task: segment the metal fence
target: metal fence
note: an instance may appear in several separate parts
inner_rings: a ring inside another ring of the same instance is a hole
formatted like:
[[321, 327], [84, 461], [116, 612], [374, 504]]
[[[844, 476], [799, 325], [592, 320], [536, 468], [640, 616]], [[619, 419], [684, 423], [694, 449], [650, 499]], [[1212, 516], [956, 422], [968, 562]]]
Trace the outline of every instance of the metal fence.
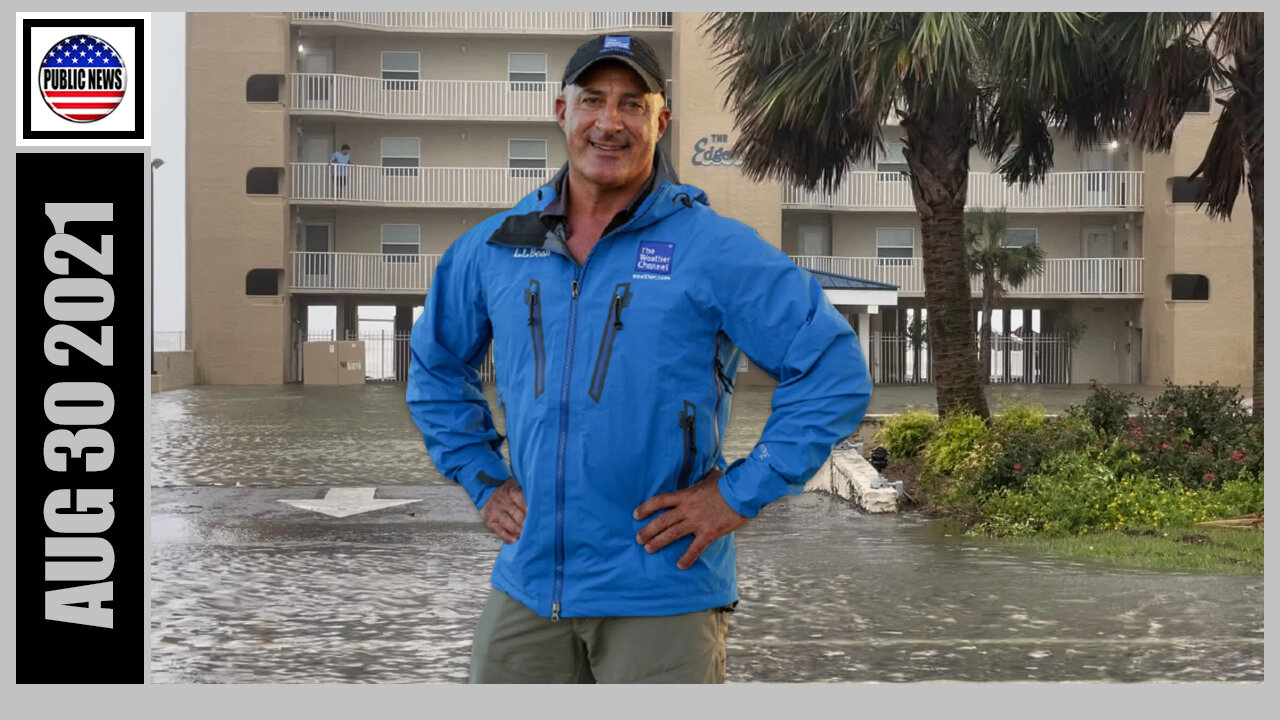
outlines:
[[178, 352], [187, 350], [185, 331], [156, 331], [152, 333], [152, 352]]
[[[1053, 335], [1034, 335], [1025, 337], [1009, 334], [993, 335], [989, 379], [993, 383], [1032, 384], [1069, 384], [1071, 380], [1071, 347], [1064, 337]], [[932, 377], [932, 359], [927, 341], [916, 343], [903, 334], [871, 333], [868, 338], [870, 367], [873, 382], [890, 384], [929, 383]], [[975, 338], [975, 352], [978, 346]]]
[[[410, 335], [383, 331], [359, 333], [351, 332], [346, 333], [345, 341], [363, 341], [365, 348], [365, 378], [367, 382], [406, 382], [408, 378], [408, 370], [411, 362]], [[491, 344], [479, 369], [482, 382], [491, 383], [496, 380]], [[308, 341], [326, 342], [335, 340], [333, 331], [327, 332], [310, 332], [304, 339]], [[301, 358], [301, 346], [297, 354]]]

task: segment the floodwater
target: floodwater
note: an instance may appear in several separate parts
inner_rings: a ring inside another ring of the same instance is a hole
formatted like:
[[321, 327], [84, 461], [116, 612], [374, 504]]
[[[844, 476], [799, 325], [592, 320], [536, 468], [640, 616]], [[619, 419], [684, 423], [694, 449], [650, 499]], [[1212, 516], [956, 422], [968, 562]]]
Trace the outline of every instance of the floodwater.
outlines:
[[[464, 494], [434, 471], [403, 403], [403, 384], [347, 387], [198, 387], [152, 395], [151, 680], [163, 683], [466, 682], [471, 634], [488, 590], [488, 573], [500, 542], [483, 528]], [[865, 516], [842, 499], [805, 493], [776, 503], [737, 533], [740, 604], [729, 625], [728, 682], [1074, 681], [1103, 682], [1261, 681], [1263, 677], [1263, 578], [1123, 570], [1020, 551], [950, 533], [945, 526], [913, 514]], [[294, 508], [279, 499], [323, 497], [324, 486], [377, 487], [379, 497], [415, 499], [413, 504], [336, 519]], [[739, 387], [725, 449], [729, 459], [748, 453], [765, 423], [770, 391]]]

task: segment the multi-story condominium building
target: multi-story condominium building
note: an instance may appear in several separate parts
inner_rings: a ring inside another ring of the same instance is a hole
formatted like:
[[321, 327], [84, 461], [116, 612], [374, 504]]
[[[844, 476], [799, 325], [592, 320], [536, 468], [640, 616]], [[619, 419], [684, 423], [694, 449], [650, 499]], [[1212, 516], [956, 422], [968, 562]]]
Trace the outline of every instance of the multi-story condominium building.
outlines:
[[[635, 33], [655, 47], [668, 71], [673, 121], [661, 143], [682, 181], [702, 187], [719, 213], [740, 219], [824, 280], [831, 299], [853, 322], [878, 383], [928, 379], [928, 349], [912, 328], [924, 309], [919, 226], [894, 125], [885, 126], [886, 153], [878, 162], [855, 168], [836, 192], [822, 193], [745, 179], [726, 152], [736, 135], [724, 103], [713, 53], [699, 28], [700, 13], [630, 12], [299, 12], [188, 14], [188, 311], [187, 329], [200, 383], [287, 383], [302, 379], [302, 348], [312, 307], [335, 307], [339, 339], [356, 330], [360, 306], [395, 307], [394, 334], [407, 335], [439, 257], [460, 234], [548, 180], [568, 158], [553, 112], [562, 68], [578, 45], [603, 32]], [[1142, 154], [1119, 139], [1077, 152], [1070, 141], [1057, 143], [1054, 169], [1042, 183], [1025, 189], [1006, 185], [976, 153], [969, 184], [969, 208], [1008, 209], [1010, 244], [1038, 243], [1048, 256], [1044, 272], [1008, 293], [996, 313], [992, 376], [999, 381], [1135, 384], [1212, 381], [1249, 386], [1251, 379], [1251, 230], [1245, 193], [1232, 222], [1213, 221], [1195, 209], [1189, 176], [1208, 143], [1219, 108], [1207, 100], [1182, 122], [1170, 154]], [[328, 161], [342, 145], [350, 145], [351, 165], [342, 171]], [[383, 375], [403, 373], [402, 355]]]

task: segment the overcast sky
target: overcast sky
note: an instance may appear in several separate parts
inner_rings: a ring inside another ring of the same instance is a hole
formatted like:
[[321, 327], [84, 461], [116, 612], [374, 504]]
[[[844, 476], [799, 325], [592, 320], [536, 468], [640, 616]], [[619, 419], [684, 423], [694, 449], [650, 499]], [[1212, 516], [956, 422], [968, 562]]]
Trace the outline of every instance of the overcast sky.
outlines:
[[157, 12], [152, 14], [152, 58], [165, 58], [165, 62], [152, 62], [152, 158], [164, 159], [164, 166], [154, 171], [155, 189], [155, 331], [185, 330], [185, 13]]

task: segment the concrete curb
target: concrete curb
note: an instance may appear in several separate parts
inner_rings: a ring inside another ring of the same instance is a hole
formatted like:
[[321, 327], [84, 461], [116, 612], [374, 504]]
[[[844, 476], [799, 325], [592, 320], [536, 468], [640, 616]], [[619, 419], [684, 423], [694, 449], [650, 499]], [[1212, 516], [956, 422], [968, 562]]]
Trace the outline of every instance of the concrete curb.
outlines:
[[898, 493], [894, 487], [872, 488], [878, 476], [876, 470], [855, 450], [839, 450], [834, 451], [817, 473], [805, 486], [805, 492], [824, 492], [842, 497], [853, 502], [862, 510], [869, 513], [898, 512]]

